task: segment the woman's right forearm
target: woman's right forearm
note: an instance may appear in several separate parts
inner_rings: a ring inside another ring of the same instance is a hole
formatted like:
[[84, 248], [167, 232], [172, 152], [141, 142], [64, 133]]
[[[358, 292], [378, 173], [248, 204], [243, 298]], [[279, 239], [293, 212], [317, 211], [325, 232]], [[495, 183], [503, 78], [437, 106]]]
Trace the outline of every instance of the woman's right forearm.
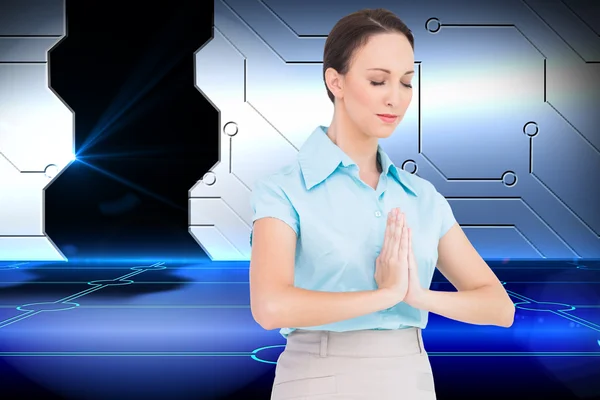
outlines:
[[288, 327], [298, 328], [324, 325], [365, 315], [391, 307], [401, 301], [390, 289], [382, 289], [365, 291], [343, 292], [328, 292], [308, 290], [291, 286], [283, 289], [272, 295], [270, 300], [265, 306], [261, 325], [267, 329], [274, 329]]

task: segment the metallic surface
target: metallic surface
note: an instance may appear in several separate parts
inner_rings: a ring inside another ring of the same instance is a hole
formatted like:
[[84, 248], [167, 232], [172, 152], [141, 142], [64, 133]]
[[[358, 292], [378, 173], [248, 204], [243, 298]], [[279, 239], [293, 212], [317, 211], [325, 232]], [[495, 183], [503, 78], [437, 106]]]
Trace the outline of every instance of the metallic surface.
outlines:
[[[595, 109], [600, 99], [600, 39], [592, 26], [593, 16], [580, 1], [494, 1], [475, 7], [469, 1], [445, 2], [432, 0], [418, 3], [380, 2], [376, 5], [390, 9], [406, 22], [415, 35], [416, 72], [413, 103], [392, 137], [381, 142], [395, 164], [432, 182], [449, 200], [459, 222], [480, 253], [487, 259], [572, 259], [600, 257], [600, 216], [597, 205], [600, 192], [600, 135], [596, 134], [600, 118]], [[317, 124], [329, 125], [333, 110], [322, 81], [322, 54], [326, 35], [340, 17], [355, 10], [373, 6], [364, 1], [340, 2], [269, 0], [215, 0], [214, 38], [197, 53], [197, 86], [219, 109], [221, 120], [220, 161], [190, 192], [190, 232], [213, 260], [248, 260], [250, 251], [248, 238], [252, 219], [248, 196], [254, 180], [294, 160], [300, 146]]]
[[3, 2], [0, 17], [0, 260], [65, 260], [64, 256], [45, 233], [44, 224], [44, 189], [74, 160], [74, 116], [71, 110], [49, 87], [47, 55], [49, 50], [59, 42], [65, 33], [64, 1], [51, 0], [22, 2], [11, 0]]
[[[394, 135], [381, 143], [397, 165], [430, 181], [448, 198], [458, 220], [480, 253], [487, 259], [575, 259], [600, 257], [600, 215], [597, 204], [600, 196], [600, 114], [596, 109], [600, 99], [600, 31], [598, 13], [578, 0], [525, 0], [495, 1], [474, 7], [473, 2], [428, 0], [417, 4], [382, 1], [376, 5], [394, 11], [410, 26], [416, 38], [414, 100]], [[214, 38], [196, 53], [196, 86], [220, 112], [220, 161], [189, 192], [189, 231], [212, 260], [248, 260], [251, 213], [249, 197], [253, 181], [294, 160], [299, 147], [316, 126], [330, 124], [333, 108], [327, 97], [321, 75], [323, 45], [327, 34], [340, 16], [373, 5], [365, 1], [215, 0]], [[0, 260], [61, 260], [65, 258], [44, 232], [44, 190], [73, 159], [73, 112], [49, 87], [47, 52], [65, 36], [64, 0], [18, 2], [4, 0], [0, 17]]]

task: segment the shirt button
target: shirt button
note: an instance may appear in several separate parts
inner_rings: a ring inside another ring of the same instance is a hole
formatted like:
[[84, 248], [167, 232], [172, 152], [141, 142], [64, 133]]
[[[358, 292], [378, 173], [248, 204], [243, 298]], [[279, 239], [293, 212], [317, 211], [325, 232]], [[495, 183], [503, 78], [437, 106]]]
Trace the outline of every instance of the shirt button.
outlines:
[[382, 215], [380, 211], [375, 211], [375, 216], [377, 217], [381, 217], [381, 215]]

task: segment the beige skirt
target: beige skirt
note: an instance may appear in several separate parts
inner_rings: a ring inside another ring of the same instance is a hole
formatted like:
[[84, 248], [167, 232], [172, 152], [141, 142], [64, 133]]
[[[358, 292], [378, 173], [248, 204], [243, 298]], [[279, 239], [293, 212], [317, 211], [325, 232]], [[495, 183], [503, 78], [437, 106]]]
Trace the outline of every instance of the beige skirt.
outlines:
[[286, 399], [305, 400], [343, 399], [352, 400], [435, 400], [436, 396], [433, 375], [428, 355], [423, 345], [421, 328], [409, 328], [397, 330], [368, 330], [341, 332], [298, 330], [294, 331], [288, 336], [286, 345], [277, 362], [271, 400], [282, 400]]

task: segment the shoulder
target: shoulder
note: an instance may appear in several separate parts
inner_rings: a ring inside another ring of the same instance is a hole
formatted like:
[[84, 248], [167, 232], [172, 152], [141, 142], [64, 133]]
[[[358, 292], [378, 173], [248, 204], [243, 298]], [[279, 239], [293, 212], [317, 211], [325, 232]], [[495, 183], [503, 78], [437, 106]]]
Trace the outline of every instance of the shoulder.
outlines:
[[275, 192], [286, 197], [293, 197], [294, 193], [301, 189], [302, 179], [299, 163], [295, 161], [283, 166], [265, 175], [254, 181], [251, 189], [254, 196], [262, 194], [264, 192]]
[[429, 219], [436, 224], [436, 229], [439, 239], [456, 223], [454, 213], [448, 201], [429, 180], [409, 173], [405, 171], [401, 171], [402, 173], [401, 177], [405, 179], [417, 194], [418, 202], [420, 205], [421, 212], [426, 213]]
[[[299, 234], [299, 216], [292, 200], [296, 191], [299, 186], [298, 169], [294, 163], [290, 163], [254, 181], [251, 189], [250, 202], [253, 215], [252, 222], [262, 218], [269, 217], [278, 219], [290, 226], [297, 235]], [[253, 227], [250, 234], [250, 243], [252, 246], [253, 236]]]
[[414, 190], [417, 195], [417, 201], [421, 213], [426, 214], [431, 221], [438, 225], [440, 239], [456, 222], [454, 213], [448, 201], [430, 181], [426, 179], [399, 169], [400, 177]]
[[401, 169], [397, 169], [399, 175], [402, 182], [406, 182], [410, 188], [414, 191], [417, 196], [423, 200], [426, 201], [435, 197], [438, 192], [434, 185], [428, 180], [419, 176], [412, 174]]

